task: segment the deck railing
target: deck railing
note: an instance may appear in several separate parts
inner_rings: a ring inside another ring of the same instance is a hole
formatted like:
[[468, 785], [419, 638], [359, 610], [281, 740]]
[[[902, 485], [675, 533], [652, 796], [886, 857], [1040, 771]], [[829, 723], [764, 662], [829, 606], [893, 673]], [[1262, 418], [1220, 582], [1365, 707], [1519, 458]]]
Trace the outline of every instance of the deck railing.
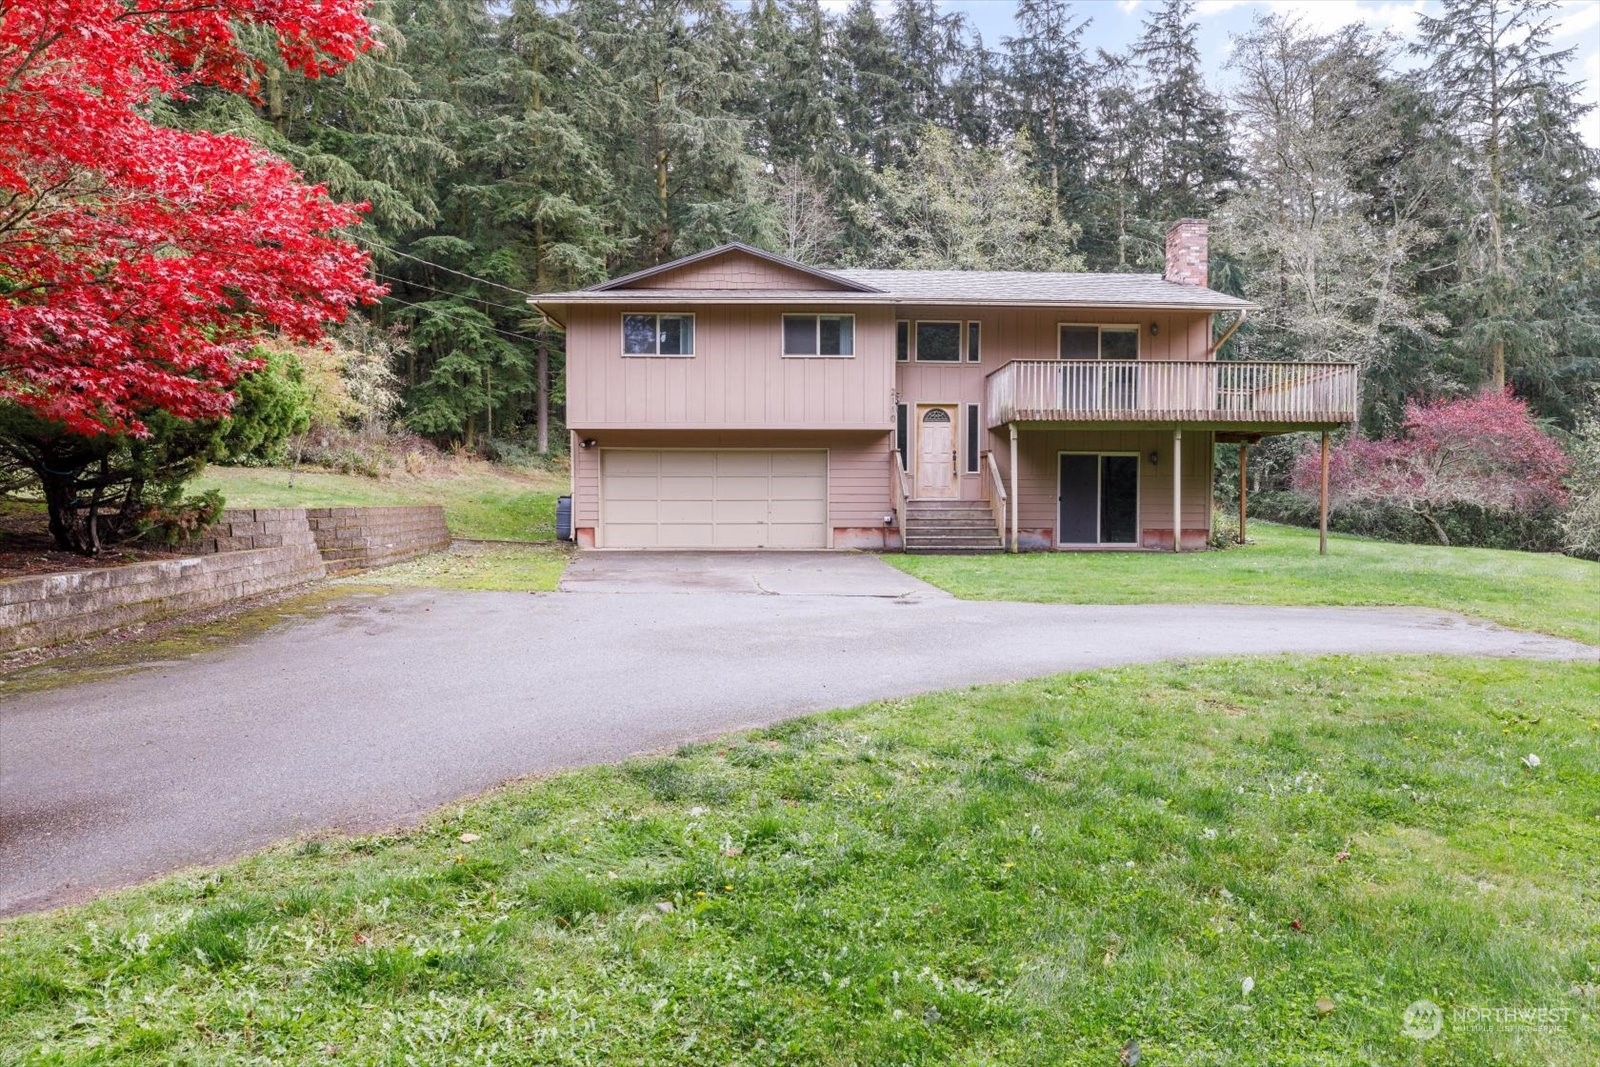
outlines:
[[1007, 543], [1007, 525], [1006, 521], [1008, 502], [1007, 491], [997, 463], [992, 452], [984, 451], [986, 477], [984, 483], [985, 495], [990, 505], [992, 517], [998, 534], [1003, 544]]
[[991, 428], [1015, 421], [1166, 421], [1327, 425], [1355, 421], [1358, 408], [1358, 367], [1351, 363], [1195, 361], [1021, 360], [1008, 363], [986, 378], [986, 410]]
[[901, 457], [898, 449], [891, 449], [888, 457], [891, 468], [892, 508], [895, 530], [904, 542], [906, 504], [911, 495], [908, 476], [901, 464]]

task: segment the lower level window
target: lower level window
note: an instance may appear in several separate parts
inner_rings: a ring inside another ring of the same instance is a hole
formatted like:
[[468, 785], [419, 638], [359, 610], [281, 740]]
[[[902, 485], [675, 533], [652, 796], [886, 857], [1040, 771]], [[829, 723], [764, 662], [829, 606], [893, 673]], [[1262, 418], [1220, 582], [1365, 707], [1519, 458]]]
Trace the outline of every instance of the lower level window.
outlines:
[[630, 355], [686, 356], [694, 354], [694, 317], [690, 315], [676, 315], [645, 313], [629, 313], [622, 316], [623, 354]]

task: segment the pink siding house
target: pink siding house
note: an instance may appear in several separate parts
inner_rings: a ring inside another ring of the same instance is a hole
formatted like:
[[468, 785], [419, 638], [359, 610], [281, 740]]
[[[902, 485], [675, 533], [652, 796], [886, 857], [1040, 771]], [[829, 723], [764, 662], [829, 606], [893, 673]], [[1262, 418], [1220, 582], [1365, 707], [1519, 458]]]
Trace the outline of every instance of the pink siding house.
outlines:
[[1163, 275], [819, 269], [734, 243], [582, 290], [539, 297], [540, 310], [567, 330], [567, 415], [572, 437], [574, 536], [590, 548], [846, 548], [920, 551], [1182, 549], [1205, 547], [1211, 525], [1213, 446], [1220, 441], [1249, 443], [1274, 433], [1327, 431], [1357, 416], [1357, 374], [1354, 364], [1217, 362], [1217, 348], [1253, 305], [1206, 287], [1207, 224], [1183, 219], [1169, 231]]

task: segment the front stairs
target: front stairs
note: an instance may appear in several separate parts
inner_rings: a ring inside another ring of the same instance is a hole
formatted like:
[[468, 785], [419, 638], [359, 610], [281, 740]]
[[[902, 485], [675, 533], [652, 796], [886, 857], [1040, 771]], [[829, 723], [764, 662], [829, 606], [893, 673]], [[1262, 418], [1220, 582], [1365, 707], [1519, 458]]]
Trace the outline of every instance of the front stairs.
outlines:
[[928, 554], [938, 553], [959, 554], [999, 553], [1003, 547], [988, 501], [940, 500], [912, 500], [907, 502], [903, 528], [904, 550], [909, 553]]

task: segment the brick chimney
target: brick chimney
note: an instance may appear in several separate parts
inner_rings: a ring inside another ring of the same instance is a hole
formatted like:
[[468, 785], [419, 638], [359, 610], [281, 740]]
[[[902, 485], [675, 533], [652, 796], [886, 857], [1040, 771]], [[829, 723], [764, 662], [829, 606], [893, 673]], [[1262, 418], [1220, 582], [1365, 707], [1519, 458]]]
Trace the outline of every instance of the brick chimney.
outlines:
[[1166, 231], [1164, 280], [1183, 284], [1205, 286], [1208, 282], [1208, 221], [1201, 219], [1184, 218], [1177, 221]]

